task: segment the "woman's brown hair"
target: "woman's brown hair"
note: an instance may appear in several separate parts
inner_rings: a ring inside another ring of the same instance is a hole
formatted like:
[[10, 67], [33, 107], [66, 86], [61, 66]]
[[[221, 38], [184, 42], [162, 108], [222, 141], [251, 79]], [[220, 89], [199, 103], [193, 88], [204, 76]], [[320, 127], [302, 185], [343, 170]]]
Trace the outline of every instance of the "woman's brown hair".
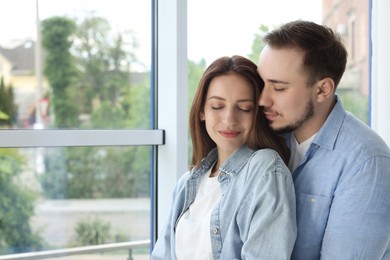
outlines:
[[[216, 145], [214, 141], [209, 136], [206, 129], [205, 123], [200, 121], [200, 116], [204, 109], [205, 101], [210, 82], [216, 77], [232, 73], [240, 76], [247, 80], [253, 88], [254, 98], [255, 105], [259, 99], [260, 94], [264, 86], [264, 82], [257, 72], [257, 65], [250, 60], [241, 56], [236, 55], [231, 57], [221, 57], [214, 61], [205, 71], [201, 78], [191, 106], [189, 119], [190, 131], [193, 148], [191, 167], [198, 167], [201, 161]], [[254, 116], [253, 124], [247, 141], [247, 145], [254, 150], [269, 148], [273, 149], [278, 152], [286, 164], [289, 158], [289, 151], [283, 138], [270, 129], [262, 112], [260, 107], [256, 105]]]

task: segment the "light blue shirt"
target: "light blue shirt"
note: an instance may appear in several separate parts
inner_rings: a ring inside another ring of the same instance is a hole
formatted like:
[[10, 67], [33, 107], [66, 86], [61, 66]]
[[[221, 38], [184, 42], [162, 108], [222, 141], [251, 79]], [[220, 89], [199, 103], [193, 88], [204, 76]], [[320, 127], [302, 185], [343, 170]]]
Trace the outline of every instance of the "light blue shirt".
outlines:
[[296, 244], [294, 248], [292, 259], [297, 260], [312, 260], [316, 259], [331, 260], [369, 260], [390, 259], [390, 152], [388, 147], [385, 143], [374, 131], [343, 108], [342, 102], [338, 99], [336, 104], [325, 123], [314, 139], [305, 156], [293, 174], [296, 192], [298, 233]]
[[[281, 259], [290, 259], [296, 236], [296, 223], [295, 196], [292, 177], [290, 172], [280, 157], [274, 150], [266, 149], [254, 151], [244, 145], [235, 152], [220, 168], [219, 180], [223, 197], [212, 212], [210, 222], [210, 232], [213, 255], [213, 259], [270, 259], [274, 260]], [[167, 225], [159, 237], [152, 253], [152, 259], [164, 259], [175, 260], [175, 230], [178, 220], [194, 201], [201, 177], [214, 163], [217, 159], [217, 152], [215, 148], [202, 162], [200, 166], [194, 170], [183, 175], [179, 180], [174, 191], [173, 204]]]

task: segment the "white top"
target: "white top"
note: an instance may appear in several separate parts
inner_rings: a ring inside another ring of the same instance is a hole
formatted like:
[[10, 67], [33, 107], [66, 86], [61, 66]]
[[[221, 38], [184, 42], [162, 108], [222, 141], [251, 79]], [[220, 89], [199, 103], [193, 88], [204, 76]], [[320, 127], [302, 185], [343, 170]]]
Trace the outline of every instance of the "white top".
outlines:
[[294, 135], [293, 133], [291, 136], [291, 144], [290, 151], [291, 149], [291, 154], [289, 162], [288, 167], [292, 173], [297, 167], [298, 167], [300, 162], [301, 162], [310, 146], [316, 135], [316, 134], [306, 140], [300, 144], [299, 144]]
[[192, 259], [196, 260], [203, 259], [201, 260], [213, 259], [212, 254], [210, 231], [210, 219], [212, 210], [219, 201], [222, 194], [219, 181], [218, 183], [218, 176], [210, 178], [209, 176], [211, 172], [212, 166], [211, 169], [203, 176], [194, 202], [179, 220], [176, 230], [176, 255], [178, 260], [188, 260]]

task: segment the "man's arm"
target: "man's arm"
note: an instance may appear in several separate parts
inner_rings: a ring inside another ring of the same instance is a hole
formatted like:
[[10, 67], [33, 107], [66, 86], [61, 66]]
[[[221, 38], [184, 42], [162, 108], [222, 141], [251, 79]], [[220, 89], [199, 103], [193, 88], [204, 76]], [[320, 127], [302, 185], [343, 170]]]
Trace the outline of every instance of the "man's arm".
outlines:
[[371, 259], [369, 260], [383, 259], [386, 252], [390, 254], [389, 244], [390, 242], [390, 158], [384, 157], [375, 157], [363, 163], [363, 164], [356, 173], [344, 179], [341, 179], [336, 188], [323, 240], [321, 252], [321, 259], [341, 259], [345, 260], [352, 259]]

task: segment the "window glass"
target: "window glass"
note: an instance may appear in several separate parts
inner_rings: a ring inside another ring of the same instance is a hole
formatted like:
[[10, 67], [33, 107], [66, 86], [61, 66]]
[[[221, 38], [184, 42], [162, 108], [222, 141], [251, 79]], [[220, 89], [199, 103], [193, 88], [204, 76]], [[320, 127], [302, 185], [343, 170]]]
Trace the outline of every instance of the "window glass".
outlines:
[[369, 10], [369, 0], [360, 1], [306, 0], [299, 0], [293, 1], [287, 0], [267, 1], [244, 0], [239, 2], [232, 0], [188, 0], [188, 51], [189, 73], [189, 107], [196, 88], [203, 71], [212, 61], [221, 56], [230, 56], [236, 54], [248, 57], [257, 64], [259, 54], [263, 46], [261, 38], [265, 33], [282, 24], [297, 19], [309, 20], [317, 23], [326, 25], [338, 32], [341, 36], [349, 54], [347, 68], [337, 91], [346, 108], [365, 122], [369, 123], [368, 111], [369, 89]]
[[[133, 241], [148, 240], [150, 235], [150, 221], [149, 162], [150, 146], [134, 146], [132, 147], [89, 147], [12, 149], [0, 148], [0, 255], [36, 251], [57, 249]], [[149, 255], [149, 248], [148, 245], [133, 251], [133, 257]], [[110, 252], [104, 252], [106, 259], [114, 259]], [[122, 260], [128, 252], [113, 253], [115, 255], [122, 254]], [[137, 160], [141, 157], [147, 160]], [[101, 255], [101, 251], [94, 256]]]
[[151, 47], [151, 2], [142, 0], [126, 2], [118, 0], [69, 0], [63, 1], [41, 0], [14, 0], [2, 5], [0, 45], [0, 77], [1, 81], [0, 128], [11, 128], [37, 129], [46, 128], [57, 129], [118, 128], [149, 128]]
[[[126, 129], [148, 129], [154, 120], [151, 116], [150, 84], [151, 56], [151, 1], [137, 0], [128, 2], [117, 0], [69, 0], [63, 1], [41, 0], [14, 0], [1, 3], [0, 30], [0, 141], [4, 135], [2, 130], [39, 129], [69, 130], [78, 129]], [[150, 239], [151, 208], [150, 203], [151, 172], [154, 167], [153, 146], [132, 146], [76, 147], [0, 148], [0, 255], [70, 248]], [[142, 248], [95, 253], [89, 259], [148, 259], [149, 247], [147, 242]], [[79, 256], [64, 259], [83, 259]], [[21, 132], [19, 140], [25, 140]]]
[[356, 1], [341, 1], [337, 2], [329, 0], [323, 0], [323, 11], [322, 22], [337, 31], [341, 36], [348, 52], [348, 58], [347, 67], [338, 87], [337, 92], [343, 102], [346, 109], [353, 113], [363, 121], [368, 124], [370, 123], [369, 112], [369, 97], [370, 87], [369, 70], [370, 64], [369, 41], [370, 37], [369, 32], [370, 0]]

